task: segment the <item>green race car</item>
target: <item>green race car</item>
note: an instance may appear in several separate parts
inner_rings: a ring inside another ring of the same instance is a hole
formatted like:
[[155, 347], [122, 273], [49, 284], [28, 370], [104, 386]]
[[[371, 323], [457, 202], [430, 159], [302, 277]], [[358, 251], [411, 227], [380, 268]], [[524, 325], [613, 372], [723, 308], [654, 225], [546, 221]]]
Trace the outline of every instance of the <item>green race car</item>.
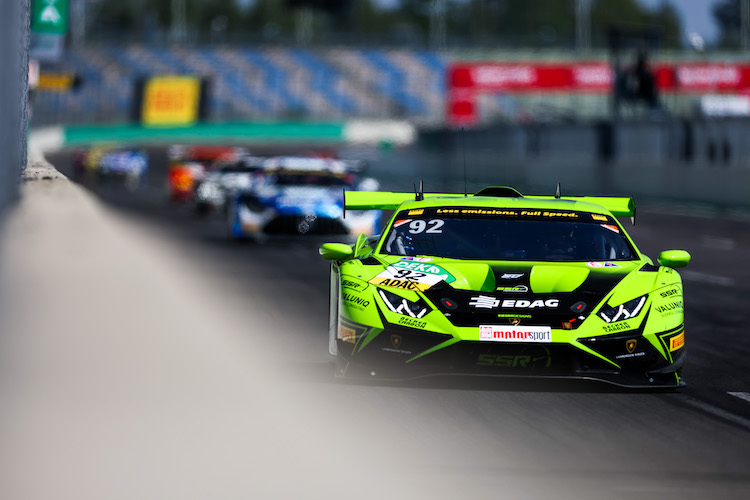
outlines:
[[379, 238], [359, 237], [354, 245], [327, 243], [320, 248], [320, 254], [331, 262], [329, 352], [336, 357], [338, 376], [402, 379], [441, 374], [527, 376], [593, 379], [630, 387], [677, 387], [684, 385], [680, 371], [685, 360], [683, 292], [681, 278], [674, 268], [687, 265], [691, 255], [679, 249], [661, 252], [656, 265], [638, 250], [615, 216], [635, 216], [634, 204], [631, 198], [593, 197], [524, 196], [508, 187], [488, 187], [473, 195], [369, 192], [346, 192], [345, 210], [396, 210]]

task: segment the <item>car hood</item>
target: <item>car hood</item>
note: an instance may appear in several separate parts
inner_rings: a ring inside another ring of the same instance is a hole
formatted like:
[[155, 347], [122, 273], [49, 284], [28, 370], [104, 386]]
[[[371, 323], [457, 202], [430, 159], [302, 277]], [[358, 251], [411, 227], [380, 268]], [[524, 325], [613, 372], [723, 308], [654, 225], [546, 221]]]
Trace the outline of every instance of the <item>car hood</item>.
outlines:
[[[442, 259], [397, 258], [387, 257], [384, 267], [376, 266], [382, 271], [387, 272], [383, 267], [402, 269], [439, 276], [440, 280], [432, 279], [433, 285], [421, 290], [437, 306], [453, 317], [452, 321], [466, 324], [497, 319], [498, 313], [517, 314], [522, 313], [536, 317], [560, 316], [566, 320], [578, 313], [589, 314], [604, 300], [611, 304], [621, 303], [649, 292], [653, 288], [657, 273], [639, 270], [644, 266], [642, 261], [553, 263], [547, 262], [471, 262]], [[371, 282], [377, 282], [377, 272]]]

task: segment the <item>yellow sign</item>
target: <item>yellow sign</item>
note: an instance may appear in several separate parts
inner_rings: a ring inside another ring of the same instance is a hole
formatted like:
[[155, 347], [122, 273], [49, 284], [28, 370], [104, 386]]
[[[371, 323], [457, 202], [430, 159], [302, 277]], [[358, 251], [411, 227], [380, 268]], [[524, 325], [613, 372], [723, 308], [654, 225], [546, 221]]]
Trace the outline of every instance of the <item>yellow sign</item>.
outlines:
[[73, 87], [75, 80], [75, 75], [71, 73], [40, 73], [38, 76], [37, 87], [39, 90], [52, 91], [68, 91]]
[[671, 338], [670, 341], [670, 352], [674, 351], [684, 346], [684, 332], [676, 336]]
[[166, 76], [152, 78], [145, 83], [142, 105], [142, 121], [144, 125], [153, 126], [171, 126], [192, 125], [197, 121], [198, 117], [200, 94], [200, 80], [194, 77], [180, 76]]

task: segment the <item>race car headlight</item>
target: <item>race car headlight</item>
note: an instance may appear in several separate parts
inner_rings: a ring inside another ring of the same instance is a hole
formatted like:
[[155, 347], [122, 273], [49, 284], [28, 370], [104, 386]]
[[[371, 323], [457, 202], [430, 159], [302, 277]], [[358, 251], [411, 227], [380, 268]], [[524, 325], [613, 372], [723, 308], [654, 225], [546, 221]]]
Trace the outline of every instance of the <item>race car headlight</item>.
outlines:
[[424, 304], [420, 302], [413, 302], [385, 290], [380, 289], [379, 294], [388, 308], [395, 313], [416, 318], [421, 318], [428, 312], [429, 308]]
[[603, 307], [598, 313], [601, 319], [608, 323], [612, 323], [636, 317], [642, 310], [647, 299], [647, 295], [642, 296], [634, 299], [614, 307]]

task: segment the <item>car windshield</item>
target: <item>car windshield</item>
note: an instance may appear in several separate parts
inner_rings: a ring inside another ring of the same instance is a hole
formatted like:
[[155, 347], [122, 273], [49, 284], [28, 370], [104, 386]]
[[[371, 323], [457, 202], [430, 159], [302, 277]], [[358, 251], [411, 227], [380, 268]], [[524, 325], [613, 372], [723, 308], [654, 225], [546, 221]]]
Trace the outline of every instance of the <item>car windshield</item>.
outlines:
[[475, 260], [559, 261], [563, 262], [588, 261], [631, 260], [638, 257], [613, 217], [589, 212], [536, 210], [513, 210], [467, 207], [433, 208], [403, 211], [397, 215], [392, 226], [383, 241], [381, 253], [408, 256], [424, 255], [449, 258]]

